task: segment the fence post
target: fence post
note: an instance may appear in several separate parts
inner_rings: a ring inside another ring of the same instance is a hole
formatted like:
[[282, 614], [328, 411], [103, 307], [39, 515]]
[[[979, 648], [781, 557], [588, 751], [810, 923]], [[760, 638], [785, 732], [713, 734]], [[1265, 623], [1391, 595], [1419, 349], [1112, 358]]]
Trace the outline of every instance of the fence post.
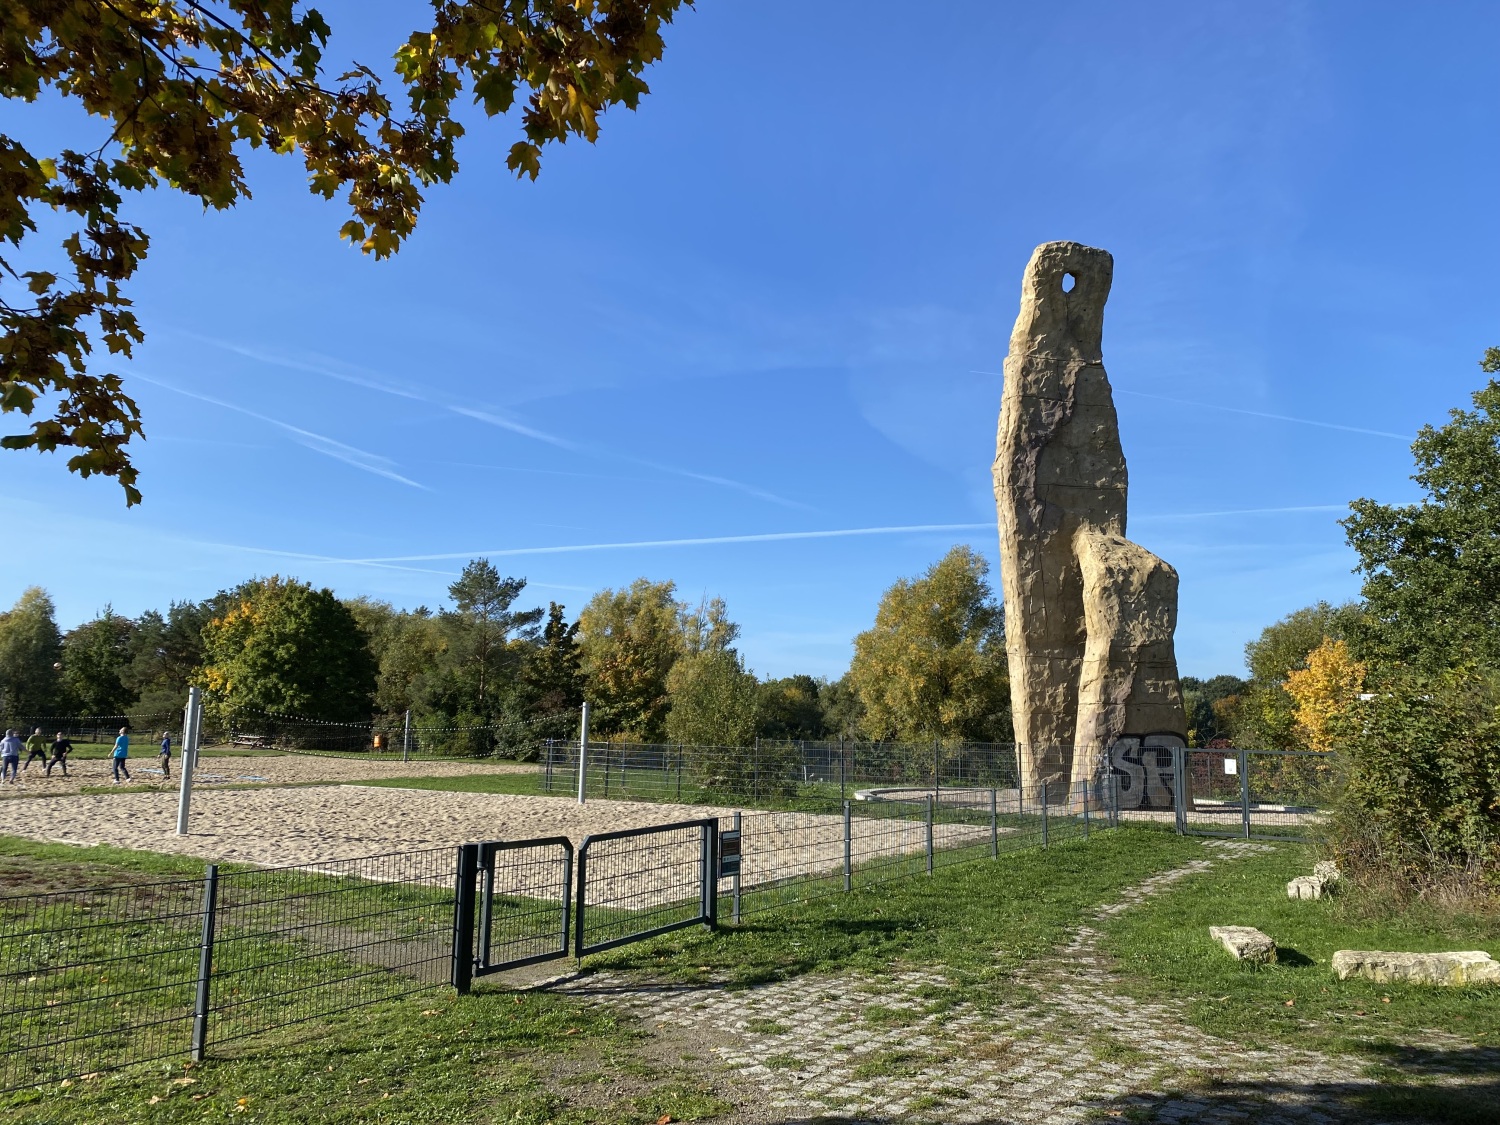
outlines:
[[587, 875], [587, 861], [590, 838], [586, 837], [579, 845], [576, 856], [576, 878], [575, 919], [573, 932], [574, 940], [574, 957], [581, 961], [585, 942]]
[[717, 928], [718, 873], [717, 868], [718, 836], [718, 820], [703, 824], [702, 843], [702, 890], [701, 913], [706, 928], [712, 930]]
[[840, 753], [839, 757], [840, 767], [840, 789], [841, 799], [847, 798], [846, 781], [847, 774], [846, 769], [846, 761], [845, 738], [842, 734], [840, 737]]
[[852, 824], [851, 803], [846, 798], [843, 802], [844, 821], [843, 830], [843, 860], [844, 890], [848, 893], [852, 888]]
[[189, 688], [189, 696], [184, 717], [184, 728], [181, 746], [179, 801], [176, 834], [180, 836], [187, 836], [193, 779], [201, 727], [202, 707], [201, 689], [195, 686]]
[[411, 718], [410, 711], [408, 708], [404, 713], [403, 746], [403, 762], [409, 762], [411, 733]]
[[479, 856], [477, 844], [463, 844], [457, 848], [454, 919], [452, 941], [451, 984], [460, 995], [469, 993], [472, 982], [474, 963], [475, 890]]
[[1248, 840], [1251, 836], [1250, 801], [1250, 794], [1248, 772], [1248, 751], [1241, 749], [1238, 754], [1239, 759], [1238, 763], [1240, 778], [1243, 836]]
[[477, 949], [478, 962], [482, 965], [488, 965], [490, 957], [492, 925], [492, 915], [495, 875], [495, 848], [491, 845], [481, 845], [479, 853], [479, 868], [483, 875], [483, 895], [479, 907], [479, 935]]
[[676, 776], [676, 799], [680, 804], [681, 798], [684, 748], [682, 744], [678, 744], [677, 749]]
[[935, 800], [933, 795], [929, 795], [927, 800], [925, 834], [926, 856], [926, 868], [928, 876], [933, 873], [934, 865], [934, 810]]
[[200, 945], [200, 957], [194, 1008], [191, 1049], [192, 1061], [201, 1062], [205, 1058], [211, 997], [211, 979], [213, 950], [216, 926], [216, 912], [218, 893], [218, 865], [211, 864], [206, 868], [204, 889], [203, 924]]
[[1089, 792], [1089, 780], [1085, 777], [1082, 782], [1082, 796], [1083, 812], [1084, 834], [1086, 839], [1089, 839], [1090, 831]]
[[[741, 878], [738, 865], [732, 879], [732, 920], [735, 925], [739, 925], [741, 918]], [[741, 854], [741, 864], [743, 860], [742, 811], [736, 810], [733, 817], [733, 827], [736, 837], [740, 840]]]
[[[1173, 796], [1175, 825], [1178, 834], [1187, 834], [1187, 814], [1185, 777], [1188, 769], [1186, 749], [1175, 746], [1171, 748], [1173, 769]], [[1145, 761], [1145, 752], [1143, 748], [1141, 760]], [[1153, 759], [1159, 763], [1159, 754]]]
[[1044, 780], [1040, 785], [1040, 805], [1041, 811], [1042, 845], [1045, 850], [1049, 845], [1048, 806], [1047, 784]]
[[935, 737], [933, 749], [934, 787], [934, 793], [940, 792], [941, 783], [940, 778], [940, 738]]
[[758, 800], [758, 783], [759, 761], [760, 738], [757, 736], [754, 741], [753, 760], [752, 768], [753, 772], [752, 789], [752, 800]]
[[583, 805], [586, 801], [586, 780], [590, 710], [588, 701], [584, 701], [581, 708], [581, 723], [579, 741], [579, 750], [577, 772], [577, 803]]
[[992, 858], [998, 858], [998, 809], [997, 790], [992, 787], [990, 805], [990, 825]]

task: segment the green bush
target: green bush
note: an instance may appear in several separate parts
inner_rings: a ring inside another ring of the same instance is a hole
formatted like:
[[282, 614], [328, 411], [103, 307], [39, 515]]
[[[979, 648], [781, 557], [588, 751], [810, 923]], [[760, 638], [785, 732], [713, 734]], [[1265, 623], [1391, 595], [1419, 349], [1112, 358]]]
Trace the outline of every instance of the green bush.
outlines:
[[1494, 683], [1469, 671], [1430, 677], [1411, 676], [1386, 684], [1350, 712], [1338, 737], [1347, 771], [1341, 799], [1330, 826], [1330, 844], [1340, 865], [1355, 878], [1392, 884], [1420, 894], [1459, 887], [1488, 896], [1500, 895], [1500, 726]]

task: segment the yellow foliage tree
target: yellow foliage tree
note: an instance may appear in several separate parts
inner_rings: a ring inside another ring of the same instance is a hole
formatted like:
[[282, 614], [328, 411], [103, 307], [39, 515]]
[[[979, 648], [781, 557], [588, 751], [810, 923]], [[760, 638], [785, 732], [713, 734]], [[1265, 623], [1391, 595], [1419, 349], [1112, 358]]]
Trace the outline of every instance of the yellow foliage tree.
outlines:
[[1367, 670], [1364, 664], [1353, 658], [1345, 641], [1326, 639], [1308, 654], [1305, 668], [1290, 670], [1283, 686], [1295, 705], [1295, 725], [1310, 750], [1327, 751], [1333, 747], [1333, 722], [1355, 702], [1362, 691]]

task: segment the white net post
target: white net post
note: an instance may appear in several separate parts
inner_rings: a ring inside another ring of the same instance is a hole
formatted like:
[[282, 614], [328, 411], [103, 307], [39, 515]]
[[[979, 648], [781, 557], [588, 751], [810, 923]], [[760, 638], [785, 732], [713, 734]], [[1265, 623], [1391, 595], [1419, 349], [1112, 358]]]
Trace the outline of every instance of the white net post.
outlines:
[[187, 836], [193, 774], [196, 762], [201, 724], [202, 703], [201, 689], [197, 686], [189, 688], [189, 697], [185, 710], [180, 769], [180, 790], [176, 833], [180, 836]]

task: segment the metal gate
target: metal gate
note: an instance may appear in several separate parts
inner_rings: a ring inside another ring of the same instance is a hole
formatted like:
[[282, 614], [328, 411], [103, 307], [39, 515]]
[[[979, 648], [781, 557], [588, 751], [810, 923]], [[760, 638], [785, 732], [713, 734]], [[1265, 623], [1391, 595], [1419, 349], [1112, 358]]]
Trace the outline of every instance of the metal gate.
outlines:
[[1174, 766], [1176, 774], [1176, 825], [1181, 834], [1278, 840], [1304, 840], [1324, 820], [1335, 796], [1339, 760], [1335, 754], [1320, 752], [1190, 748], [1176, 751]]
[[452, 983], [459, 992], [467, 992], [473, 978], [569, 955], [575, 848], [566, 836], [519, 841], [488, 841], [459, 847], [456, 883]]
[[589, 835], [579, 847], [574, 952], [576, 957], [698, 924], [713, 928], [717, 925], [718, 821], [714, 817], [656, 826]]

